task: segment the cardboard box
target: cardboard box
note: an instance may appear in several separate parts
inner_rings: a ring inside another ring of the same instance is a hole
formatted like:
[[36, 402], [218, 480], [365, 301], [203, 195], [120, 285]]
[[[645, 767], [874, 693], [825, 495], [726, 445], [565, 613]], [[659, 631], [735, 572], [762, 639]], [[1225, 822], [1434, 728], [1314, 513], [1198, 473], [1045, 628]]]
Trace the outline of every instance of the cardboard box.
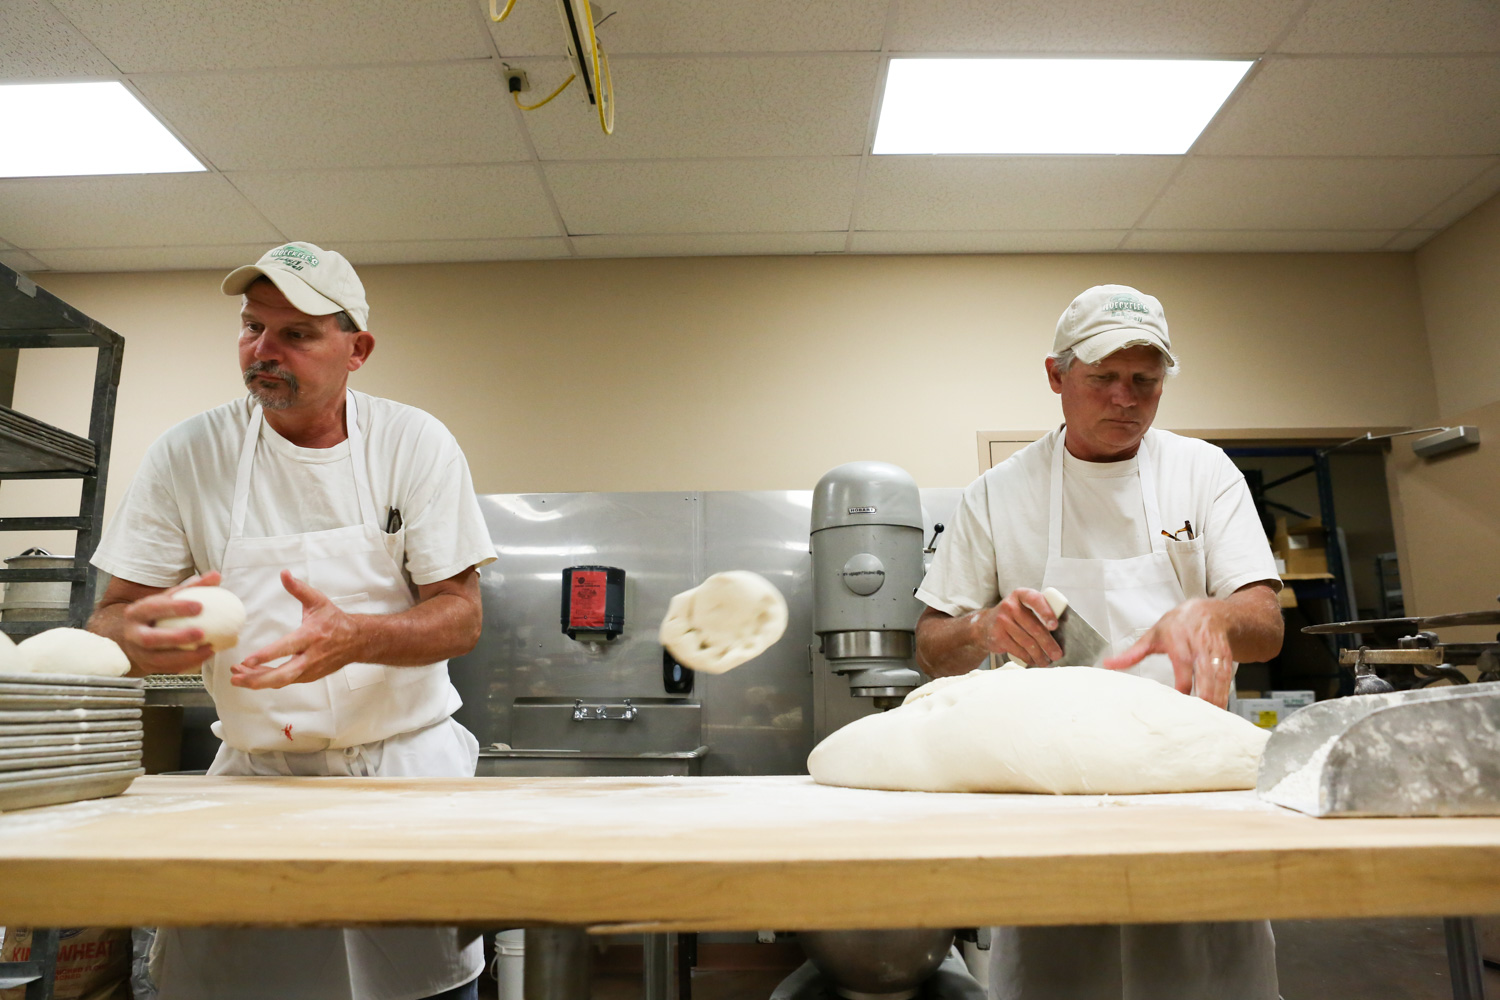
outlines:
[[1285, 715], [1285, 708], [1282, 699], [1274, 698], [1237, 698], [1235, 705], [1237, 713], [1252, 723], [1264, 729], [1274, 729]]
[[1290, 574], [1324, 574], [1329, 573], [1325, 539], [1326, 533], [1319, 518], [1315, 518], [1289, 526], [1285, 517], [1277, 517], [1276, 530], [1272, 543], [1273, 553], [1284, 565], [1284, 572]]
[[1273, 690], [1268, 693], [1270, 698], [1282, 700], [1284, 709], [1283, 718], [1291, 715], [1302, 708], [1312, 704], [1316, 701], [1316, 695], [1314, 691], [1308, 690]]

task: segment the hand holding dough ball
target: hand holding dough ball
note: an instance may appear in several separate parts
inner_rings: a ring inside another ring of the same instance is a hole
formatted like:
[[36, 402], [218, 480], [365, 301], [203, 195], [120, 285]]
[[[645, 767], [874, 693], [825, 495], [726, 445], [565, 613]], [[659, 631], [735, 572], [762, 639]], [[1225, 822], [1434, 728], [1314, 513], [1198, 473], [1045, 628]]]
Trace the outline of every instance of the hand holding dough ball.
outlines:
[[[229, 590], [214, 586], [194, 586], [178, 591], [171, 595], [174, 600], [191, 600], [202, 604], [202, 610], [198, 615], [160, 619], [154, 625], [162, 629], [198, 628], [204, 632], [203, 643], [209, 644], [216, 653], [238, 645], [240, 631], [246, 621], [246, 612], [240, 599]], [[179, 649], [188, 650], [197, 649], [198, 645], [179, 645]]]
[[71, 628], [55, 628], [34, 635], [22, 641], [17, 648], [23, 662], [23, 669], [28, 672], [118, 677], [129, 673], [130, 663], [124, 652], [113, 640], [84, 630]]
[[778, 589], [758, 574], [747, 571], [728, 571], [712, 575], [697, 587], [673, 596], [659, 632], [661, 643], [679, 663], [698, 671], [716, 674], [726, 672], [760, 655], [780, 638], [786, 627], [788, 615], [786, 601]]
[[16, 645], [7, 634], [0, 632], [0, 673], [18, 673], [29, 672], [22, 655]]

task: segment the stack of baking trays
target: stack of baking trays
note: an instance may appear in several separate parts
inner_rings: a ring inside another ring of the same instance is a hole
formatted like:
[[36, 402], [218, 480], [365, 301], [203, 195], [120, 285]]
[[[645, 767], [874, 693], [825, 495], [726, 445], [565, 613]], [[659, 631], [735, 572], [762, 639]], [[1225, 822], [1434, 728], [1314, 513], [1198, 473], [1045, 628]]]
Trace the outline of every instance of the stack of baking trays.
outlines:
[[26, 673], [0, 673], [0, 811], [115, 795], [124, 791], [141, 773], [144, 683], [136, 678]]

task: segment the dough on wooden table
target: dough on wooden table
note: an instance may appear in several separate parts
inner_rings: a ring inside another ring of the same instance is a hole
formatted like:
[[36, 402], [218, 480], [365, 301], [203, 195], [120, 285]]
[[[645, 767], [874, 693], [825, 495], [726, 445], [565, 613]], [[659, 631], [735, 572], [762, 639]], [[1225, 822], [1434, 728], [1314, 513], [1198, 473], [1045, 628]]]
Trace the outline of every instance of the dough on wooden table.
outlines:
[[1252, 789], [1268, 733], [1238, 716], [1149, 679], [1094, 667], [1053, 668], [977, 670], [958, 678], [943, 678], [913, 692], [901, 707], [857, 720], [829, 736], [809, 755], [808, 769], [818, 783], [888, 790], [1121, 794]]
[[0, 631], [0, 673], [19, 673], [28, 672], [19, 649], [6, 633]]
[[113, 640], [84, 630], [72, 628], [55, 628], [32, 635], [18, 645], [26, 672], [102, 676], [123, 676], [128, 673], [130, 665], [125, 653]]
[[673, 596], [659, 632], [660, 641], [677, 662], [697, 671], [716, 674], [725, 672], [758, 656], [776, 642], [784, 632], [788, 615], [786, 601], [778, 589], [762, 577], [750, 571], [727, 571], [712, 575], [697, 587]]
[[[154, 624], [158, 628], [198, 628], [204, 631], [203, 642], [209, 644], [216, 653], [234, 647], [239, 643], [239, 634], [246, 620], [246, 613], [242, 602], [235, 594], [224, 588], [215, 586], [186, 587], [172, 595], [174, 599], [198, 601], [203, 607], [199, 615], [160, 619]], [[199, 644], [178, 646], [185, 650], [195, 649]]]

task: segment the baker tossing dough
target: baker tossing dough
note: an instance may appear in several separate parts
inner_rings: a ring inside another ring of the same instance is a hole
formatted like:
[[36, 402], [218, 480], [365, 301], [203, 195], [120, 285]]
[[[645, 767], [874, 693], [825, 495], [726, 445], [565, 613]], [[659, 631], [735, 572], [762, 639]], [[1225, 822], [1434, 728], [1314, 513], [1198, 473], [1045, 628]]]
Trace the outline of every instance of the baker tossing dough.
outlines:
[[155, 627], [167, 629], [192, 628], [202, 629], [203, 637], [201, 643], [178, 645], [179, 649], [190, 650], [206, 643], [216, 652], [232, 649], [238, 644], [240, 632], [245, 623], [246, 617], [244, 605], [234, 593], [222, 587], [206, 586], [194, 586], [175, 591], [174, 598], [179, 601], [197, 601], [202, 607], [197, 615], [159, 619]]
[[73, 628], [56, 628], [32, 635], [17, 646], [24, 672], [118, 677], [126, 674], [130, 667], [127, 656], [114, 640], [86, 631]]
[[694, 670], [714, 674], [724, 673], [760, 655], [783, 635], [788, 619], [786, 600], [776, 587], [754, 572], [736, 570], [713, 574], [697, 587], [673, 596], [659, 632], [660, 642], [679, 663]]
[[1206, 791], [1254, 788], [1259, 760], [1269, 734], [1244, 719], [1149, 679], [1091, 667], [1008, 668], [940, 679], [915, 690], [900, 708], [860, 719], [832, 734], [813, 750], [807, 766], [818, 783], [864, 788], [942, 792], [1028, 792], [1062, 794], [1127, 794]]

